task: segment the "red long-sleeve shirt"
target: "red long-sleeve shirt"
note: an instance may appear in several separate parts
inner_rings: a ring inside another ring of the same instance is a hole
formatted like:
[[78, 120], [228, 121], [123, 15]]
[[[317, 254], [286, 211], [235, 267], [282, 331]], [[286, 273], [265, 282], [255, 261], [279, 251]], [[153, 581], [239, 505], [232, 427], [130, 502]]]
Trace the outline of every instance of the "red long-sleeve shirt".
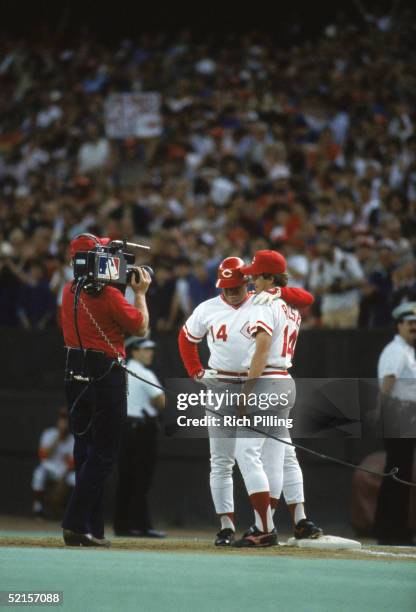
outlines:
[[[114, 287], [105, 286], [101, 294], [95, 297], [82, 292], [81, 297], [96, 321], [121, 356], [125, 356], [124, 340], [126, 335], [137, 335], [140, 327], [143, 322], [143, 316], [135, 307], [128, 303], [120, 291]], [[80, 301], [78, 307], [78, 325], [83, 347], [102, 351], [107, 355], [113, 357], [117, 356], [104, 339], [91, 320]], [[72, 281], [65, 285], [63, 292], [62, 311], [62, 328], [66, 347], [79, 348], [79, 342], [75, 328], [73, 306], [75, 297], [72, 288]]]

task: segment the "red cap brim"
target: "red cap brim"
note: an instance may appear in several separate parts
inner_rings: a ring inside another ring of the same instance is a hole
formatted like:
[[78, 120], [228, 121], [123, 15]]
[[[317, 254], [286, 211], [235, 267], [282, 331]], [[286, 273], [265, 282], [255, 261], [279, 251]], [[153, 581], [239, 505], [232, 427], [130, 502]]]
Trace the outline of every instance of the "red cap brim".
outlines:
[[244, 266], [240, 268], [241, 272], [246, 275], [260, 274], [262, 272], [258, 272], [256, 269], [255, 263], [250, 265]]

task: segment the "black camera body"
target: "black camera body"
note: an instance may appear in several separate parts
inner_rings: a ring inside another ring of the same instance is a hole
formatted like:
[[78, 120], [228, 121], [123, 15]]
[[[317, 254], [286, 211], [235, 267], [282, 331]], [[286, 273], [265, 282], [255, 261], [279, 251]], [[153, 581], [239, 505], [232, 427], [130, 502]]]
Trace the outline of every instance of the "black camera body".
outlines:
[[76, 253], [73, 259], [74, 276], [75, 280], [83, 278], [89, 283], [100, 285], [111, 285], [120, 288], [124, 288], [131, 281], [131, 277], [134, 272], [135, 255], [128, 253], [124, 251], [124, 243], [121, 241], [114, 241], [105, 246], [99, 246], [89, 251], [80, 251]]

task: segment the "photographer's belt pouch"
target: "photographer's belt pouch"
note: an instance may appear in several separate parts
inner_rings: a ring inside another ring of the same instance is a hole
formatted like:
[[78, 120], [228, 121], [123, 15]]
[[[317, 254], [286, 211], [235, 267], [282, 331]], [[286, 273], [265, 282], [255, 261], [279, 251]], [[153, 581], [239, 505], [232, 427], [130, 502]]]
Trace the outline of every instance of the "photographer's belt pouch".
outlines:
[[100, 377], [108, 368], [112, 360], [102, 352], [91, 349], [80, 349], [66, 348], [67, 353], [66, 356], [65, 381], [73, 380], [73, 376], [79, 376], [87, 379]]

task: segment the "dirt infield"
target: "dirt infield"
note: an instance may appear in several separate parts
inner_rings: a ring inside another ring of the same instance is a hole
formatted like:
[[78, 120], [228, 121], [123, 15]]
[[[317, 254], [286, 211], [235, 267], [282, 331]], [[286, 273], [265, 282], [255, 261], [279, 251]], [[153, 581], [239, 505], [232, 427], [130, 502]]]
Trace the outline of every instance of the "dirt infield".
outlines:
[[[389, 547], [373, 545], [367, 541], [361, 550], [327, 550], [298, 548], [293, 546], [283, 545], [268, 548], [252, 550], [215, 547], [213, 543], [214, 530], [204, 529], [173, 529], [169, 530], [169, 537], [165, 539], [131, 538], [111, 537], [111, 529], [106, 529], [111, 542], [111, 548], [102, 550], [103, 554], [109, 554], [112, 550], [119, 551], [159, 552], [174, 553], [199, 553], [215, 555], [257, 554], [273, 557], [286, 557], [306, 559], [329, 559], [372, 560], [416, 562], [416, 547]], [[0, 547], [65, 548], [61, 535], [61, 529], [58, 522], [46, 520], [39, 521], [28, 518], [7, 516], [0, 516]], [[280, 541], [285, 542], [291, 534], [280, 534]]]
[[[415, 548], [373, 546], [364, 548], [360, 551], [354, 550], [334, 550], [302, 549], [285, 545], [256, 550], [254, 552], [265, 556], [278, 556], [307, 559], [335, 559], [366, 560], [401, 561], [416, 562], [416, 552]], [[210, 540], [195, 538], [169, 538], [161, 540], [141, 538], [137, 539], [121, 538], [113, 538], [111, 549], [100, 549], [105, 554], [111, 553], [111, 550], [118, 550], [148, 552], [191, 553], [200, 553], [220, 555], [253, 554], [252, 550], [227, 548], [216, 548]], [[61, 537], [43, 536], [12, 536], [2, 535], [0, 539], [0, 547], [22, 547], [61, 548], [65, 547]]]

